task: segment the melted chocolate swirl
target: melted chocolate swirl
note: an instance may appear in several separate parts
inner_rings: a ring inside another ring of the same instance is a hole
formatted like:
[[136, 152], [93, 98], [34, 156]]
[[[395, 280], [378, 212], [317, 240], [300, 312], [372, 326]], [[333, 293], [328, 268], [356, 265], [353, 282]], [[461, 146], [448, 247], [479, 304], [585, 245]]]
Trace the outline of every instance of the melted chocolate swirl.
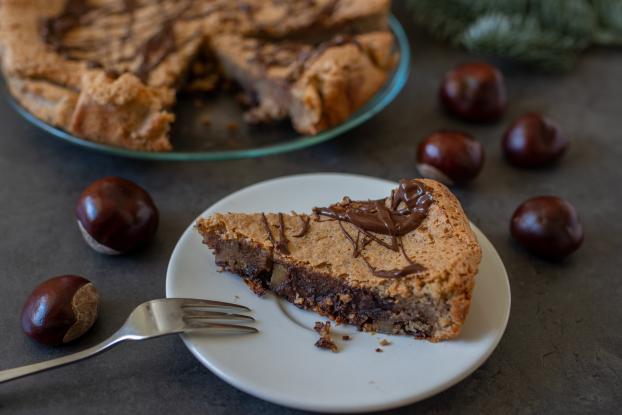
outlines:
[[[361, 257], [374, 276], [381, 278], [400, 278], [419, 273], [425, 271], [425, 267], [417, 263], [408, 256], [405, 250], [402, 237], [418, 228], [427, 216], [430, 207], [434, 200], [431, 192], [421, 181], [402, 179], [397, 189], [393, 191], [390, 197], [384, 199], [364, 201], [353, 201], [346, 197], [342, 202], [328, 207], [317, 207], [312, 210], [316, 216], [338, 221], [339, 226], [344, 235], [352, 245], [354, 258]], [[404, 268], [384, 270], [375, 268], [364, 255], [365, 249], [372, 241], [386, 248], [402, 254], [408, 263]], [[275, 237], [265, 214], [261, 215], [263, 225], [268, 239], [276, 250], [285, 255], [290, 255], [283, 214], [278, 213], [278, 241]], [[290, 236], [297, 238], [302, 237], [308, 233], [310, 225], [310, 218], [305, 215], [299, 217], [301, 221], [301, 231]], [[353, 225], [357, 230], [356, 236], [352, 235], [342, 223], [347, 222]], [[391, 243], [387, 242], [377, 235], [391, 236]]]
[[[401, 237], [418, 228], [426, 217], [430, 206], [434, 201], [431, 193], [421, 181], [402, 179], [397, 189], [393, 191], [391, 197], [379, 200], [359, 201], [352, 201], [346, 197], [341, 203], [325, 207], [314, 208], [314, 213], [318, 216], [322, 216], [339, 221], [341, 229], [347, 239], [352, 243], [355, 257], [361, 256], [374, 275], [381, 278], [397, 278], [425, 271], [424, 267], [411, 259], [405, 251]], [[363, 254], [365, 248], [370, 242], [375, 242], [384, 247], [403, 254], [409, 264], [402, 269], [380, 270], [373, 267]], [[358, 232], [355, 239], [343, 226], [342, 222], [347, 222], [355, 226]], [[391, 236], [391, 243], [387, 243], [375, 234]]]
[[[310, 23], [323, 21], [334, 13], [337, 4], [336, 0], [319, 3], [315, 0], [267, 0], [261, 5], [243, 0], [66, 0], [62, 12], [41, 22], [41, 36], [51, 48], [68, 60], [85, 61], [90, 68], [104, 68], [110, 75], [132, 72], [144, 81], [148, 81], [149, 75], [168, 57], [204, 33], [182, 34], [176, 32], [176, 23], [201, 20], [216, 13], [220, 22], [228, 21], [233, 27], [245, 21], [251, 22], [259, 37], [265, 31], [269, 34], [272, 28], [282, 26], [287, 18], [304, 14]], [[282, 11], [282, 19], [265, 28], [257, 21], [255, 15], [272, 9]], [[301, 67], [316, 54], [301, 53], [297, 66]], [[276, 57], [258, 57], [258, 61], [265, 60], [262, 64], [269, 66]], [[344, 42], [345, 38], [336, 42]]]
[[175, 2], [166, 2], [162, 0], [143, 1], [137, 0], [122, 0], [99, 3], [92, 3], [87, 0], [67, 0], [63, 9], [59, 15], [46, 19], [42, 22], [41, 34], [45, 42], [57, 52], [67, 59], [86, 61], [89, 67], [106, 69], [109, 74], [131, 72], [143, 80], [147, 80], [151, 72], [169, 56], [193, 38], [177, 39], [174, 27], [176, 21], [186, 16], [193, 7], [195, 0], [179, 0]]

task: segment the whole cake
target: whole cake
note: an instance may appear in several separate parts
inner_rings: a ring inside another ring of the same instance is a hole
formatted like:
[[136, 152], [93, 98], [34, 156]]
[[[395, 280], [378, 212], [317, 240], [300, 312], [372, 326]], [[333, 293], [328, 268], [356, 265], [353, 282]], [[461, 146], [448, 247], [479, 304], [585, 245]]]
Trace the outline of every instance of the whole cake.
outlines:
[[309, 214], [257, 213], [253, 214], [227, 213], [199, 219], [196, 225], [205, 242], [213, 251], [218, 265], [244, 278], [248, 286], [259, 294], [271, 290], [299, 307], [315, 311], [340, 323], [353, 324], [365, 331], [405, 334], [433, 341], [449, 339], [458, 335], [467, 315], [481, 254], [481, 250], [458, 201], [445, 186], [434, 180], [402, 180], [389, 197], [380, 200], [354, 201], [346, 197], [340, 202], [327, 207], [317, 207]]
[[2, 67], [9, 90], [22, 106], [39, 118], [85, 139], [133, 149], [156, 151], [170, 150], [169, 129], [176, 116], [171, 112], [178, 91], [188, 80], [192, 65], [202, 55], [216, 61], [210, 70], [239, 83], [251, 99], [246, 119], [250, 122], [264, 122], [290, 118], [295, 129], [302, 134], [313, 134], [342, 122], [369, 100], [385, 83], [397, 60], [393, 38], [386, 26], [391, 0], [11, 0], [4, 0], [0, 6], [0, 38]]

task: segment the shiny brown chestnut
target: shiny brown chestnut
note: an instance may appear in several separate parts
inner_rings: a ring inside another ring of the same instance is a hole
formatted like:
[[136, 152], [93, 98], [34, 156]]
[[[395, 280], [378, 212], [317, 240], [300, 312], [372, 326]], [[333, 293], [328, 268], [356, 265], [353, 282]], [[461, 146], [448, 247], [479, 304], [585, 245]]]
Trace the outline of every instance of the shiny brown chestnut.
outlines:
[[448, 131], [438, 131], [424, 139], [419, 145], [417, 151], [417, 169], [423, 177], [434, 179], [448, 185], [467, 183], [476, 177], [480, 172], [483, 166], [485, 156], [483, 146], [470, 135], [462, 132]]
[[88, 280], [82, 277], [74, 275], [65, 275], [52, 278], [37, 286], [27, 299], [23, 307], [21, 315], [21, 323], [23, 330], [28, 336], [41, 343], [49, 345], [58, 345], [67, 343], [81, 336], [90, 329], [97, 317], [99, 297], [94, 285]]
[[583, 242], [584, 234], [582, 223], [576, 210], [569, 202], [561, 198], [553, 196], [538, 196], [530, 199], [521, 204], [514, 213], [511, 222], [511, 234], [520, 244], [533, 253], [542, 257], [552, 259], [562, 259], [577, 250]]
[[505, 158], [512, 164], [516, 166], [528, 168], [545, 166], [554, 162], [561, 158], [566, 151], [569, 145], [569, 141], [565, 135], [561, 132], [559, 127], [553, 121], [538, 114], [532, 112], [524, 115], [515, 120], [505, 133], [502, 142], [502, 147]]
[[467, 121], [480, 122], [488, 122], [497, 120], [503, 115], [507, 106], [507, 95], [503, 76], [500, 71], [491, 65], [483, 62], [477, 62], [460, 65], [446, 74], [440, 86], [439, 95], [442, 104], [448, 113]]
[[157, 229], [159, 218], [158, 210], [151, 197], [145, 190], [129, 180], [117, 177], [105, 177], [92, 183], [83, 191], [76, 208], [76, 214], [78, 225], [86, 241], [92, 248], [101, 253], [112, 255], [127, 253], [143, 245], [153, 237]]

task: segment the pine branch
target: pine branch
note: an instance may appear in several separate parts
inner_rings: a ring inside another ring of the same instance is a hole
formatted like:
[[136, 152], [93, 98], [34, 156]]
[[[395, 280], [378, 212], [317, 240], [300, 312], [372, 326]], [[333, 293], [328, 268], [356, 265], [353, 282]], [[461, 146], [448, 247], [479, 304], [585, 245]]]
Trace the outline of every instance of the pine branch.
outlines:
[[594, 8], [598, 22], [598, 27], [594, 35], [594, 43], [602, 45], [613, 45], [622, 46], [622, 2], [618, 0], [593, 0]]
[[470, 10], [472, 16], [475, 17], [493, 12], [512, 15], [525, 13], [529, 10], [530, 4], [530, 0], [480, 0], [476, 1], [472, 0], [462, 0], [461, 3]]
[[532, 4], [531, 9], [527, 16], [537, 20], [543, 29], [553, 32], [583, 40], [586, 44], [589, 43], [597, 24], [595, 12], [588, 0], [535, 0]]
[[459, 43], [459, 37], [468, 26], [469, 22], [476, 17], [461, 0], [448, 0], [444, 1], [432, 0], [413, 0], [409, 2], [409, 7], [416, 22], [434, 36], [442, 40], [449, 41], [455, 44]]
[[622, 0], [414, 0], [409, 0], [409, 5], [415, 20], [420, 26], [426, 28], [432, 35], [456, 45], [461, 45], [473, 52], [497, 55], [540, 67], [549, 71], [564, 71], [573, 67], [579, 54], [592, 44], [605, 45], [622, 45]]
[[409, 0], [409, 6], [415, 19], [420, 25], [424, 27], [433, 35], [440, 39], [449, 41], [453, 43], [458, 43], [460, 36], [466, 29], [478, 16], [491, 10], [496, 10], [502, 13], [519, 13], [527, 9], [529, 0], [481, 0], [477, 1], [469, 0]]
[[517, 60], [529, 65], [537, 66], [547, 71], [556, 72], [568, 70], [575, 64], [577, 57], [577, 50], [581, 49], [583, 45], [574, 38], [567, 36], [561, 36], [555, 32], [543, 30], [536, 19], [517, 16], [511, 17], [495, 14], [491, 14], [479, 18], [464, 32], [461, 38], [461, 42], [468, 50], [479, 53], [502, 56], [506, 58]]

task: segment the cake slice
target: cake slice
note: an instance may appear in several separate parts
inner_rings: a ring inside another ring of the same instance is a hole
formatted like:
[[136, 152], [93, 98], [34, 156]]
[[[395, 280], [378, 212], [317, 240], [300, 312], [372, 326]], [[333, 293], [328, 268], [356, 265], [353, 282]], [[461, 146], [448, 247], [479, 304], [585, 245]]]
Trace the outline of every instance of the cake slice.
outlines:
[[290, 41], [278, 42], [267, 42], [258, 38], [245, 38], [238, 35], [217, 36], [211, 40], [210, 46], [222, 65], [225, 75], [237, 82], [251, 97], [255, 105], [246, 114], [246, 121], [258, 123], [290, 118], [293, 126], [299, 133], [314, 134], [343, 122], [372, 98], [386, 82], [398, 59], [392, 34], [386, 30], [353, 36], [337, 36], [318, 45]]
[[399, 186], [385, 199], [370, 201], [353, 201], [347, 198], [331, 206], [314, 208], [311, 214], [239, 213], [215, 214], [211, 217], [199, 219], [196, 226], [204, 241], [213, 251], [218, 265], [243, 277], [248, 286], [259, 294], [271, 290], [301, 308], [315, 311], [340, 323], [353, 324], [365, 331], [405, 334], [433, 341], [451, 339], [458, 335], [467, 315], [481, 254], [481, 250], [458, 201], [444, 185], [432, 180], [412, 180], [401, 180]]

